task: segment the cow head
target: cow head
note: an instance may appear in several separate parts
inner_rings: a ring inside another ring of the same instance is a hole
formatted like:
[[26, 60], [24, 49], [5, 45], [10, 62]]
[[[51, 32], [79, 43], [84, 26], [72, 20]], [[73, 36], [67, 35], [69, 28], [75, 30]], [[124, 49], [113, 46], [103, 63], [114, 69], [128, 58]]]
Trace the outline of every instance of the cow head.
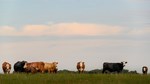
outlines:
[[27, 61], [22, 61], [22, 63], [27, 63]]
[[11, 66], [8, 62], [6, 65], [6, 70], [9, 71], [11, 70]]
[[53, 62], [53, 64], [57, 67], [58, 62]]
[[123, 64], [123, 68], [127, 63], [128, 62], [124, 61], [120, 63]]
[[26, 69], [28, 67], [27, 64], [28, 63], [25, 63], [23, 68]]

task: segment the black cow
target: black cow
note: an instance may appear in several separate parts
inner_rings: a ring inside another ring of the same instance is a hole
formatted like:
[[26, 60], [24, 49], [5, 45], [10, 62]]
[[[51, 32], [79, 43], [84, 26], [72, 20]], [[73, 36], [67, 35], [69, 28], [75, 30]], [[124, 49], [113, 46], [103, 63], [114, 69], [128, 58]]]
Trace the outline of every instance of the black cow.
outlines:
[[19, 61], [15, 63], [14, 66], [14, 72], [25, 72], [24, 66], [26, 62], [27, 64], [27, 61]]
[[116, 63], [112, 63], [104, 62], [103, 65], [103, 69], [102, 73], [105, 73], [105, 71], [113, 72], [117, 72], [118, 73], [122, 71], [123, 69], [123, 68], [127, 62]]

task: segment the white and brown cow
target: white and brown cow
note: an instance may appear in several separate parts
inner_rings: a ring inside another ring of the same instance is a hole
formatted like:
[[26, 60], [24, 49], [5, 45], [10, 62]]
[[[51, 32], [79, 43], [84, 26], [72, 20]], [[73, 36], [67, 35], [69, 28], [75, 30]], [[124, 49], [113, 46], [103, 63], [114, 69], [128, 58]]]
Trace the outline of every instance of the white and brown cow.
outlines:
[[52, 73], [57, 73], [57, 69], [58, 71], [57, 66], [58, 62], [54, 62], [50, 63], [45, 62], [44, 65], [45, 63], [44, 68], [45, 72]]
[[85, 68], [85, 66], [84, 62], [81, 61], [77, 63], [77, 66], [76, 66], [79, 73], [83, 73]]
[[3, 72], [6, 74], [9, 74], [11, 69], [11, 64], [7, 62], [4, 62], [2, 65]]
[[30, 72], [33, 73], [39, 72], [44, 73], [44, 62], [31, 62], [29, 63], [25, 63], [24, 67], [25, 71], [25, 72], [30, 73]]
[[143, 74], [147, 74], [148, 70], [148, 67], [147, 66], [143, 66], [142, 69]]

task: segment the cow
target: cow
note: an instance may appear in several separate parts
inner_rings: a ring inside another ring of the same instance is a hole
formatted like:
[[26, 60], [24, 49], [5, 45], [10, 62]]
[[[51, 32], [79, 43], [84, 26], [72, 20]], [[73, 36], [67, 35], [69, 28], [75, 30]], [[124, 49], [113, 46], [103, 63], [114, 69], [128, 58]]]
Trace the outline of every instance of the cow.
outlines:
[[114, 72], [120, 73], [123, 69], [126, 63], [127, 65], [127, 62], [122, 61], [124, 62], [118, 63], [112, 63], [104, 62], [103, 64], [103, 68], [102, 73], [105, 73], [105, 71]]
[[84, 62], [80, 61], [81, 62], [77, 62], [77, 66], [76, 67], [79, 73], [83, 73], [85, 68], [85, 66]]
[[52, 73], [57, 73], [57, 69], [58, 71], [57, 66], [58, 62], [54, 62], [50, 63], [45, 62], [44, 69], [45, 72]]
[[26, 73], [27, 71], [27, 73], [32, 72], [32, 73], [39, 72], [44, 73], [44, 64], [45, 66], [44, 62], [32, 62], [30, 63], [25, 63], [24, 68]]
[[148, 67], [147, 66], [143, 66], [142, 69], [143, 74], [147, 74], [148, 70]]
[[15, 63], [14, 66], [14, 72], [18, 72], [16, 73], [20, 72], [23, 73], [21, 72], [25, 72], [24, 66], [26, 62], [27, 64], [27, 61], [19, 61]]
[[11, 64], [7, 62], [4, 62], [2, 65], [2, 67], [4, 74], [9, 74], [11, 69]]

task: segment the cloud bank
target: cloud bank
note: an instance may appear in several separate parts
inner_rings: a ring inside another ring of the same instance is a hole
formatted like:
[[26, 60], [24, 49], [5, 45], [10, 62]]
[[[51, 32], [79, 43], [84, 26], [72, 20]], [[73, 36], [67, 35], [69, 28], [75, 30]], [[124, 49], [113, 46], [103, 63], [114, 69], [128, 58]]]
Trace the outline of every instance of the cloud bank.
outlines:
[[42, 25], [26, 25], [21, 28], [21, 30], [17, 30], [17, 28], [10, 26], [0, 26], [0, 36], [104, 36], [117, 35], [126, 34], [124, 33], [131, 35], [142, 35], [150, 33], [150, 29], [148, 28], [137, 29], [131, 30], [132, 29], [128, 30], [130, 32], [126, 32], [127, 30], [127, 29], [120, 26], [105, 25], [101, 24], [93, 24], [77, 23], [56, 23], [58, 24]]
[[118, 34], [122, 32], [122, 28], [118, 26], [113, 26], [97, 24], [91, 24], [75, 23], [57, 23], [59, 24], [43, 25], [25, 25], [21, 30], [17, 30], [16, 28], [9, 26], [1, 26], [0, 29], [0, 35], [3, 36], [41, 36], [45, 35], [47, 36], [52, 35], [59, 36], [76, 35], [81, 35], [85, 36], [90, 35], [114, 35]]

